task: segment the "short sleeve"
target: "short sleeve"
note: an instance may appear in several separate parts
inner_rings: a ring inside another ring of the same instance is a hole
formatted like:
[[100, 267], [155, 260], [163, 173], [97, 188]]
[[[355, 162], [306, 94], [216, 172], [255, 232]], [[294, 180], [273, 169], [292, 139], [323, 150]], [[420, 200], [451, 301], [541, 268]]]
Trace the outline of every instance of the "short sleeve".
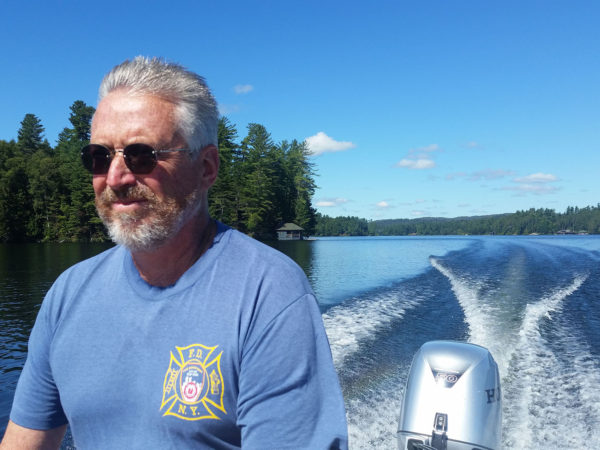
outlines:
[[243, 353], [239, 382], [238, 423], [242, 432], [242, 447], [251, 449], [286, 448], [308, 448], [312, 449], [347, 448], [347, 426], [339, 381], [333, 365], [329, 346], [314, 295], [307, 294], [299, 298], [274, 317]]
[[42, 430], [51, 429], [66, 424], [67, 420], [62, 408], [58, 391], [54, 381], [50, 364], [50, 353], [52, 342], [53, 327], [50, 320], [49, 307], [50, 300], [53, 290], [51, 290], [46, 297], [39, 312], [29, 338], [27, 359], [17, 385], [10, 418], [14, 423], [27, 428]]

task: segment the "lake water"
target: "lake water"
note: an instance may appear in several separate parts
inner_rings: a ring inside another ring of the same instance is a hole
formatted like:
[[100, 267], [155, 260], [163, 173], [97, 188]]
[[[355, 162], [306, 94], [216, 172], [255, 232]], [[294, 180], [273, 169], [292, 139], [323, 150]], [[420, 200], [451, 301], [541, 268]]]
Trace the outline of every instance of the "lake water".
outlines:
[[[498, 364], [503, 385], [503, 439], [505, 448], [538, 449], [563, 448], [600, 448], [600, 287], [600, 236], [534, 237], [411, 237], [325, 238], [313, 241], [273, 243], [305, 269], [318, 297], [346, 402], [351, 449], [395, 448], [398, 415], [406, 378], [413, 355], [424, 342], [435, 339], [451, 339], [475, 343], [489, 348]], [[0, 434], [6, 425], [15, 384], [26, 355], [26, 340], [45, 291], [60, 272], [73, 263], [98, 252], [107, 246], [74, 244], [50, 245], [0, 245]]]

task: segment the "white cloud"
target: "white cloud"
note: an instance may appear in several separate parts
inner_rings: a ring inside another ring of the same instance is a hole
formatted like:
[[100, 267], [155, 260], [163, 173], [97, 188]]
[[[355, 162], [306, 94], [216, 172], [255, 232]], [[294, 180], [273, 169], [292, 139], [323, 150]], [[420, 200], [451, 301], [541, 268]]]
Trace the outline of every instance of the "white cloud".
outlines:
[[246, 94], [254, 90], [253, 86], [249, 84], [237, 84], [239, 85], [235, 85], [233, 89], [235, 93], [239, 95], [244, 94]]
[[389, 207], [390, 205], [385, 201], [379, 201], [376, 206], [379, 208], [384, 209]]
[[502, 178], [509, 176], [514, 175], [514, 171], [509, 170], [497, 169], [487, 169], [479, 171], [473, 172], [469, 177], [469, 181], [480, 181], [481, 179], [486, 180], [494, 180]]
[[523, 193], [546, 194], [552, 193], [560, 189], [551, 183], [559, 181], [558, 177], [552, 174], [547, 174], [539, 172], [522, 177], [514, 178], [513, 181], [515, 185], [503, 187], [504, 190], [508, 190], [517, 191]]
[[435, 167], [435, 162], [431, 159], [427, 158], [423, 158], [411, 159], [405, 158], [401, 160], [395, 165], [398, 167], [411, 169], [418, 170], [429, 169]]
[[321, 207], [334, 207], [348, 202], [348, 200], [344, 198], [337, 198], [333, 199], [323, 199], [319, 201], [316, 202], [316, 206]]
[[238, 105], [230, 105], [218, 104], [218, 110], [220, 115], [227, 115], [229, 114], [238, 112], [240, 110], [240, 106]]
[[535, 173], [524, 177], [516, 178], [513, 180], [518, 183], [547, 183], [551, 182], [558, 181], [558, 177], [554, 175], [550, 174], [539, 173]]
[[430, 169], [436, 166], [435, 162], [429, 154], [433, 152], [441, 151], [439, 145], [435, 144], [431, 144], [431, 145], [409, 150], [407, 156], [399, 161], [395, 166], [398, 167], [416, 170]]
[[314, 157], [323, 153], [343, 151], [356, 147], [356, 145], [348, 141], [337, 141], [327, 135], [323, 132], [318, 132], [318, 133], [305, 139], [309, 151]]
[[537, 183], [535, 184], [530, 184], [524, 183], [514, 186], [507, 186], [502, 189], [506, 190], [510, 190], [524, 192], [528, 192], [540, 194], [545, 194], [554, 192], [559, 189], [555, 186]]
[[485, 170], [476, 171], [471, 173], [461, 172], [452, 173], [445, 176], [446, 180], [453, 180], [459, 178], [464, 178], [470, 181], [478, 181], [485, 180], [487, 181], [499, 179], [516, 174], [513, 170], [496, 169], [483, 169]]

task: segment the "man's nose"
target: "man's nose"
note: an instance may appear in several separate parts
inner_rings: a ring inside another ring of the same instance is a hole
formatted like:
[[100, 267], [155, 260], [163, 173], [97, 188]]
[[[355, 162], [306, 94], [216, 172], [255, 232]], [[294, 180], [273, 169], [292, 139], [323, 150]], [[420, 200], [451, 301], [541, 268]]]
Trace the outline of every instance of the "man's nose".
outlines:
[[122, 152], [116, 152], [112, 160], [108, 170], [106, 184], [114, 190], [117, 190], [124, 186], [136, 184], [136, 177], [127, 166]]

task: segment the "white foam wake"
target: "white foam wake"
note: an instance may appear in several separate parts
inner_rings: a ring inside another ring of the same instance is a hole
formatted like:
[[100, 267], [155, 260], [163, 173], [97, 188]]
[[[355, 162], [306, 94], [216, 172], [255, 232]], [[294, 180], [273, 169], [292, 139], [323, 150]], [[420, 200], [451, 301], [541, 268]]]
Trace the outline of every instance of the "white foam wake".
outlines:
[[441, 264], [437, 258], [430, 258], [431, 265], [447, 277], [451, 284], [451, 288], [463, 310], [469, 333], [469, 341], [487, 348], [492, 354], [498, 365], [501, 376], [506, 372], [510, 355], [505, 352], [507, 348], [512, 347], [511, 342], [517, 340], [507, 329], [507, 324], [500, 318], [501, 314], [500, 308], [496, 305], [481, 300], [480, 294], [484, 287], [480, 281], [464, 277], [457, 276]]
[[587, 347], [574, 333], [574, 327], [564, 323], [553, 325], [554, 332], [549, 337], [542, 327], [546, 320], [554, 321], [563, 306], [565, 299], [579, 288], [588, 276], [579, 276], [569, 285], [543, 298], [536, 303], [527, 305], [519, 336], [519, 340], [505, 385], [505, 447], [510, 448], [518, 447], [529, 449], [562, 448], [600, 448], [600, 437], [595, 431], [600, 423], [600, 380], [598, 362], [594, 360]]
[[[487, 348], [492, 354], [498, 365], [501, 377], [504, 378], [507, 374], [510, 362], [517, 348], [521, 346], [523, 335], [527, 335], [525, 339], [531, 340], [536, 337], [538, 321], [544, 316], [548, 317], [550, 313], [560, 307], [564, 299], [576, 291], [583, 283], [588, 275], [577, 276], [570, 285], [558, 289], [546, 296], [536, 303], [527, 305], [522, 323], [519, 330], [517, 321], [508, 323], [501, 304], [493, 304], [488, 300], [498, 293], [486, 291], [483, 299], [483, 291], [486, 286], [480, 281], [456, 275], [440, 263], [437, 259], [432, 257], [430, 261], [433, 267], [447, 277], [451, 284], [452, 289], [464, 312], [469, 331], [469, 341]], [[515, 315], [513, 310], [510, 315]]]
[[498, 364], [503, 382], [504, 448], [536, 449], [561, 448], [600, 448], [600, 437], [595, 431], [600, 423], [600, 368], [587, 347], [575, 334], [574, 327], [564, 323], [552, 325], [552, 338], [548, 338], [549, 321], [555, 322], [564, 304], [564, 300], [578, 290], [587, 278], [588, 274], [576, 276], [570, 284], [560, 287], [545, 295], [539, 301], [526, 305], [519, 326], [515, 327], [503, 320], [503, 310], [496, 305], [489, 305], [489, 299], [496, 293], [482, 292], [485, 286], [482, 282], [458, 276], [432, 257], [431, 264], [449, 279], [452, 289], [464, 311], [470, 334], [469, 341], [488, 347]]
[[525, 314], [519, 334], [521, 338], [521, 342], [527, 342], [540, 337], [539, 326], [539, 322], [541, 318], [546, 317], [552, 320], [552, 313], [559, 311], [562, 307], [564, 299], [577, 291], [586, 279], [588, 275], [583, 275], [575, 278], [570, 285], [559, 289], [553, 293], [544, 297], [536, 303], [528, 304], [526, 307]]
[[395, 379], [395, 385], [390, 385], [376, 389], [365, 398], [350, 400], [347, 404], [347, 410], [351, 412], [348, 416], [348, 429], [349, 447], [353, 450], [392, 449], [397, 448], [397, 437], [396, 432], [402, 397], [402, 389], [406, 380]]
[[377, 294], [375, 298], [366, 299], [333, 307], [322, 315], [328, 337], [335, 366], [340, 371], [344, 358], [358, 351], [360, 343], [366, 340], [374, 338], [374, 333], [386, 327], [393, 321], [403, 317], [406, 311], [417, 305], [417, 301], [399, 298], [399, 293], [395, 291], [383, 294]]

